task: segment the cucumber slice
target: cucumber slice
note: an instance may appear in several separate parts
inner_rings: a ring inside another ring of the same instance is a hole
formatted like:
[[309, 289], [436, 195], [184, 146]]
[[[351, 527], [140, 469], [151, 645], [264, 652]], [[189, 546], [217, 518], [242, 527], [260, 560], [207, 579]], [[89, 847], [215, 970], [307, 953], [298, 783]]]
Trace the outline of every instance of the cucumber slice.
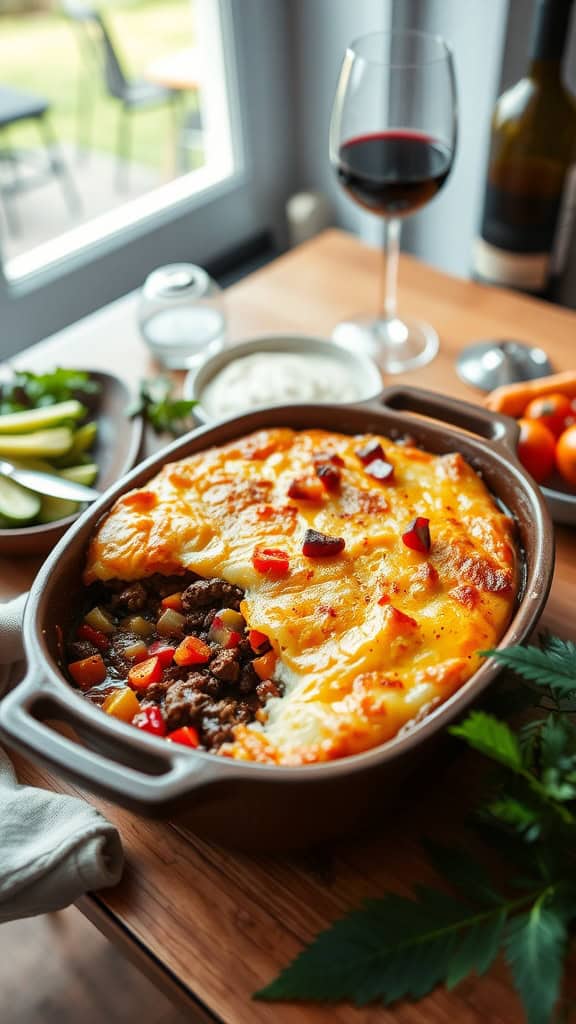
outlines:
[[41, 498], [41, 505], [38, 517], [39, 522], [44, 523], [48, 523], [63, 519], [78, 512], [81, 507], [79, 503], [66, 499], [43, 495]]
[[73, 442], [73, 434], [69, 427], [56, 427], [54, 428], [16, 436], [0, 435], [0, 458], [14, 458], [49, 457], [63, 454], [69, 450]]
[[22, 486], [9, 478], [0, 476], [0, 517], [7, 525], [12, 526], [24, 525], [35, 519], [40, 510], [41, 500], [37, 494]]
[[72, 467], [79, 463], [83, 454], [92, 447], [96, 439], [98, 428], [97, 423], [92, 421], [76, 429], [74, 434], [72, 446], [69, 451], [65, 455], [58, 459], [58, 465], [64, 467]]
[[95, 481], [98, 475], [99, 469], [98, 465], [92, 463], [72, 466], [68, 468], [59, 470], [58, 475], [69, 480], [82, 484], [86, 486], [91, 486]]
[[86, 410], [82, 404], [74, 399], [49, 406], [7, 414], [0, 416], [0, 435], [9, 434], [24, 434], [54, 426], [66, 420], [78, 420], [85, 414]]

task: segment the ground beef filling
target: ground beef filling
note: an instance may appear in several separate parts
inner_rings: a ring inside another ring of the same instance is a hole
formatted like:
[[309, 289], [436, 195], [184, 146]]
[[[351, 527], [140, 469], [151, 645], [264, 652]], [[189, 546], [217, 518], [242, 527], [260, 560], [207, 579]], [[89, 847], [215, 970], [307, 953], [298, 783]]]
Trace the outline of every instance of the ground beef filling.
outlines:
[[[253, 721], [270, 696], [280, 696], [280, 689], [272, 679], [260, 677], [251, 664], [271, 649], [266, 641], [255, 652], [248, 639], [248, 629], [244, 626], [232, 647], [224, 646], [215, 640], [211, 629], [215, 615], [223, 609], [238, 610], [244, 594], [241, 589], [216, 578], [206, 580], [189, 573], [185, 576], [171, 577], [156, 576], [130, 584], [116, 580], [90, 587], [85, 613], [97, 605], [114, 624], [114, 631], [106, 634], [106, 645], [98, 647], [88, 639], [77, 637], [79, 627], [82, 636], [82, 619], [67, 647], [67, 661], [75, 662], [100, 653], [106, 668], [106, 680], [82, 692], [93, 703], [100, 705], [118, 689], [129, 685], [128, 674], [136, 662], [124, 653], [142, 639], [148, 648], [160, 640], [177, 647], [185, 636], [194, 636], [208, 645], [211, 653], [209, 662], [204, 665], [182, 666], [172, 663], [163, 668], [161, 680], [136, 693], [142, 711], [155, 705], [161, 712], [167, 735], [185, 726], [194, 726], [203, 748], [214, 751], [232, 739], [235, 726]], [[157, 630], [157, 623], [164, 610], [161, 600], [180, 591], [183, 621], [179, 632], [166, 637]], [[138, 616], [150, 624], [144, 637], [131, 628], [130, 616]]]

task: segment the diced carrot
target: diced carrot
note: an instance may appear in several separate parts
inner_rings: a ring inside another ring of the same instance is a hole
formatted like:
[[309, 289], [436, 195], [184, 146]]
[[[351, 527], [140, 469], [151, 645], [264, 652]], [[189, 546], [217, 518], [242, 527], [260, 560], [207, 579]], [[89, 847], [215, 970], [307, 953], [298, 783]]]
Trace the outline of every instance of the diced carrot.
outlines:
[[255, 671], [261, 680], [268, 679], [272, 677], [277, 660], [275, 652], [272, 650], [253, 661], [252, 665]]
[[177, 665], [186, 666], [196, 664], [207, 664], [212, 655], [212, 650], [208, 645], [198, 638], [194, 636], [186, 636], [176, 649], [174, 655], [174, 660]]
[[183, 612], [182, 597], [182, 592], [177, 592], [163, 598], [160, 605], [164, 608], [172, 609], [178, 612]]
[[138, 699], [130, 688], [126, 687], [115, 691], [107, 697], [102, 706], [103, 710], [108, 714], [121, 720], [127, 723], [131, 723], [135, 715], [140, 712], [140, 705]]
[[195, 748], [199, 746], [200, 740], [199, 734], [195, 728], [191, 726], [184, 726], [168, 734], [167, 740], [190, 747]]
[[128, 675], [128, 683], [134, 689], [139, 691], [144, 690], [150, 685], [161, 680], [162, 676], [162, 667], [158, 656], [152, 656], [130, 668]]
[[106, 677], [106, 668], [100, 653], [68, 664], [68, 669], [72, 677], [79, 688], [83, 690], [87, 690], [96, 685], [104, 681]]

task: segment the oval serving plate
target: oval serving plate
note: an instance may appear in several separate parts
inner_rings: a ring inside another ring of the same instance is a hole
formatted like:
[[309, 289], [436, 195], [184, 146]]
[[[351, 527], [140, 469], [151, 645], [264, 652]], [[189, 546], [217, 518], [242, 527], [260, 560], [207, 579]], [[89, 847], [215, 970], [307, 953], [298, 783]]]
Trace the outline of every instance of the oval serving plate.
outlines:
[[[94, 486], [100, 491], [104, 491], [136, 464], [141, 447], [143, 432], [143, 422], [140, 417], [130, 420], [126, 414], [131, 395], [127, 385], [115, 376], [104, 372], [88, 370], [90, 377], [101, 385], [101, 391], [93, 396], [88, 396], [82, 400], [99, 424], [96, 443], [92, 453], [94, 460], [99, 465], [99, 474]], [[54, 522], [0, 530], [0, 553], [8, 555], [33, 555], [48, 552], [82, 512]]]

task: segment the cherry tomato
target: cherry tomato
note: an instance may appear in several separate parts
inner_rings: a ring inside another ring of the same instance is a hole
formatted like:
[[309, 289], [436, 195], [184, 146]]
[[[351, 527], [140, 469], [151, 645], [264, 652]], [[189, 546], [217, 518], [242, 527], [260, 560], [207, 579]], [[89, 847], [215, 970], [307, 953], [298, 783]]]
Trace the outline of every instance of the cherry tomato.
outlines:
[[523, 465], [538, 483], [543, 482], [551, 473], [555, 465], [555, 456], [556, 440], [552, 433], [541, 421], [523, 418], [518, 421], [520, 429], [520, 435], [517, 448], [518, 456]]
[[556, 463], [559, 471], [565, 481], [576, 488], [576, 424], [569, 427], [563, 432], [558, 440], [556, 448]]
[[566, 421], [573, 413], [572, 404], [570, 398], [560, 393], [552, 393], [552, 394], [539, 397], [532, 400], [525, 409], [523, 416], [527, 419], [536, 420], [545, 426], [557, 437], [563, 432], [566, 426]]

